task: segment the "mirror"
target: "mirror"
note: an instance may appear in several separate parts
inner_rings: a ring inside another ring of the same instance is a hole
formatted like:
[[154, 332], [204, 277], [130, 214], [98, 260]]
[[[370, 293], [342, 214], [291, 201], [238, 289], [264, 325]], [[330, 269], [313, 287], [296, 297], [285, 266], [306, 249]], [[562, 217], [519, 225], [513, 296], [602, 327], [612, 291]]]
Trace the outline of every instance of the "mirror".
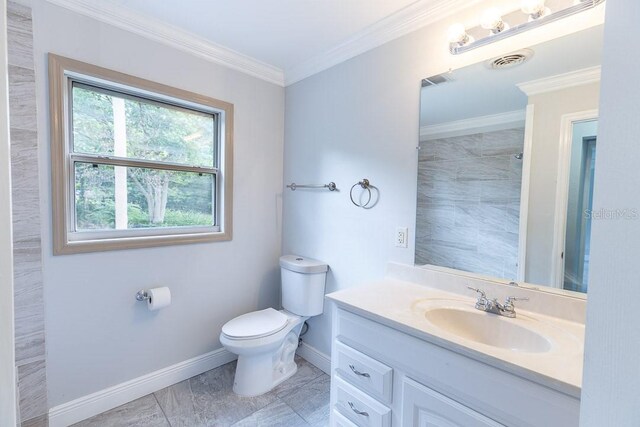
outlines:
[[423, 80], [421, 96], [415, 263], [449, 268], [505, 280], [510, 280], [586, 293], [588, 281], [594, 166], [597, 150], [597, 129], [603, 25], [594, 27], [518, 51], [493, 60], [472, 65]]

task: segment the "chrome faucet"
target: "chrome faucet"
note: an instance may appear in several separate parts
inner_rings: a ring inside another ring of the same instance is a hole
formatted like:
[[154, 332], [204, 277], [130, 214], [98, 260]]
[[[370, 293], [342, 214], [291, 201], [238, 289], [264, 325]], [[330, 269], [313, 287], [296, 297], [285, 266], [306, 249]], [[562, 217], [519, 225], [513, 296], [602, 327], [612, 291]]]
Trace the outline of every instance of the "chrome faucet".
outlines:
[[511, 296], [506, 298], [505, 302], [502, 304], [497, 301], [497, 299], [488, 299], [485, 292], [481, 289], [470, 287], [468, 285], [468, 289], [478, 292], [478, 298], [475, 304], [476, 309], [490, 313], [499, 315], [510, 318], [515, 318], [516, 316], [514, 301], [527, 301], [530, 299], [526, 297], [515, 297]]

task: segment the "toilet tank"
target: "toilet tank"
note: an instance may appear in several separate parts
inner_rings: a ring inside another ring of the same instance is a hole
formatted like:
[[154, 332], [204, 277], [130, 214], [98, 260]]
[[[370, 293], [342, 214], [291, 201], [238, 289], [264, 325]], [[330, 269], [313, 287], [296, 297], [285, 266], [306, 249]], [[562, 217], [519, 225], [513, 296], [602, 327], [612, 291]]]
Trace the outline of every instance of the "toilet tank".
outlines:
[[282, 305], [285, 310], [297, 315], [306, 317], [314, 316], [322, 314], [325, 293], [326, 273], [328, 269], [328, 265], [324, 262], [296, 255], [285, 255], [280, 258], [281, 276]]

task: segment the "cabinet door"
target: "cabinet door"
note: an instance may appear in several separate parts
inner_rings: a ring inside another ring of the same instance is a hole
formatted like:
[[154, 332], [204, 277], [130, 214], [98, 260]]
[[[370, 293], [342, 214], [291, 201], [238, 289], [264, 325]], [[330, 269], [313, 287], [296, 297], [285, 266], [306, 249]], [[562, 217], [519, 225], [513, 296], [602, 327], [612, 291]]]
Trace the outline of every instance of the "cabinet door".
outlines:
[[403, 381], [403, 427], [497, 427], [502, 425], [431, 389], [406, 377]]

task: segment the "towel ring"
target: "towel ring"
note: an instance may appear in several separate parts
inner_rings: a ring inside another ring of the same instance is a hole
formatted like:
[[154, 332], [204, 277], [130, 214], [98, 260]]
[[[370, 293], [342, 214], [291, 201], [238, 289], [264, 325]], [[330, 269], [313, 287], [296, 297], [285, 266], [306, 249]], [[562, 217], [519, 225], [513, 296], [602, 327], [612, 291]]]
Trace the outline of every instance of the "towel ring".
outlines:
[[[358, 182], [351, 187], [350, 192], [350, 197], [351, 201], [355, 206], [363, 208], [366, 208], [371, 201], [372, 196], [370, 188], [370, 184], [369, 180], [365, 178], [361, 181]], [[366, 202], [361, 204], [357, 203], [354, 199], [353, 194], [353, 190], [358, 186], [359, 186], [363, 189], [367, 190], [368, 194], [368, 198]]]

